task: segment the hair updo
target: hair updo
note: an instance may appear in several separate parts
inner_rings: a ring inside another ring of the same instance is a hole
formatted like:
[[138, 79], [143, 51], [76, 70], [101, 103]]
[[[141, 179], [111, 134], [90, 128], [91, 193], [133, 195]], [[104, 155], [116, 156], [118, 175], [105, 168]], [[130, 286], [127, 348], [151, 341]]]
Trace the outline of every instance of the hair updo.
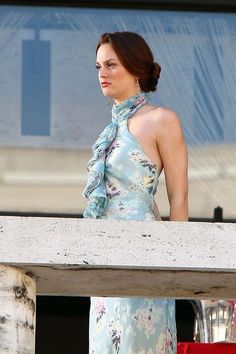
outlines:
[[146, 92], [152, 92], [156, 91], [158, 80], [160, 76], [161, 68], [159, 64], [154, 62], [152, 52], [149, 46], [143, 38], [139, 34], [132, 32], [125, 32], [120, 32], [106, 33], [102, 34], [96, 48], [96, 53], [102, 44], [110, 43], [117, 55], [120, 61], [129, 73], [137, 77], [141, 91]]

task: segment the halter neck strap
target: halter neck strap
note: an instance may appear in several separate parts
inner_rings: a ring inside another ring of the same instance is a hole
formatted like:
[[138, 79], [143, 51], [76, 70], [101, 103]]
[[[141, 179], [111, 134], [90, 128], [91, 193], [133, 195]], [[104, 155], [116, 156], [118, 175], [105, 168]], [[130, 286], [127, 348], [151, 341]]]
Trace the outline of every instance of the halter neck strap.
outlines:
[[129, 118], [132, 115], [143, 106], [147, 102], [147, 98], [145, 93], [139, 93], [138, 95], [132, 96], [121, 103], [117, 105], [118, 104], [113, 104], [112, 111], [112, 122], [117, 122], [119, 125], [119, 122]]

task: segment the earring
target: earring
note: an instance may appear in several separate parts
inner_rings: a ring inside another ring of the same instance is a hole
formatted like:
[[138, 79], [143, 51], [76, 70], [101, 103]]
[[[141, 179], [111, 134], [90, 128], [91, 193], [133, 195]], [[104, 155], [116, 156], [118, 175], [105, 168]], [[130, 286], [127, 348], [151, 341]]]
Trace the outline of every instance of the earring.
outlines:
[[139, 79], [136, 79], [136, 81], [139, 93], [141, 93], [141, 87], [140, 89]]

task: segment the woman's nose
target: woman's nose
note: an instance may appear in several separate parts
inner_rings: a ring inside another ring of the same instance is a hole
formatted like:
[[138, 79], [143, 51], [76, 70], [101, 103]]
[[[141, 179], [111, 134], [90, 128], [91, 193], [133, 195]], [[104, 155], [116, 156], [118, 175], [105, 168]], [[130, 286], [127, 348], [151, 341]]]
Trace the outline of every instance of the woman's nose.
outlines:
[[102, 78], [103, 77], [107, 77], [108, 75], [107, 69], [105, 67], [101, 67], [103, 68], [100, 68], [99, 72], [99, 76]]

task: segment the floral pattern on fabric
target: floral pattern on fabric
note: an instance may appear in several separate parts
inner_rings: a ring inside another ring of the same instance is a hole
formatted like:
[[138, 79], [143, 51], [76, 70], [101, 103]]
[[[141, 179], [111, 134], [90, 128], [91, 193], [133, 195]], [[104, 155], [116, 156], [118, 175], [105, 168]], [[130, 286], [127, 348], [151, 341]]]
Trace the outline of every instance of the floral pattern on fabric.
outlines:
[[150, 171], [152, 175], [155, 175], [156, 171], [155, 163], [154, 165], [147, 157], [143, 157], [144, 153], [141, 151], [137, 149], [132, 149], [134, 150], [130, 150], [129, 155], [131, 159], [138, 162], [141, 166], [146, 167], [147, 167], [149, 171]]
[[116, 184], [113, 183], [112, 180], [106, 180], [106, 185], [107, 195], [108, 199], [112, 199], [112, 198], [120, 196], [121, 192], [121, 191]]
[[[175, 300], [139, 298], [92, 298], [91, 300], [90, 317], [90, 345], [89, 354], [176, 354]], [[106, 152], [106, 159], [105, 182], [107, 197], [107, 206], [100, 218], [107, 219], [132, 220], [157, 220], [154, 209], [154, 197], [158, 182], [158, 172], [156, 167], [144, 152], [135, 138], [129, 132], [125, 121], [119, 126], [116, 138]]]
[[156, 351], [157, 354], [171, 354], [174, 352], [174, 348], [173, 337], [170, 329], [167, 326], [165, 333], [162, 333], [159, 339]]
[[114, 350], [116, 354], [119, 354], [121, 342], [121, 327], [119, 322], [111, 322], [109, 325], [109, 333], [111, 337], [112, 341], [112, 345]]
[[105, 302], [104, 298], [100, 298], [98, 302], [97, 301], [95, 309], [96, 317], [96, 327], [98, 331], [102, 331], [104, 327], [104, 322], [106, 310], [105, 309]]
[[143, 331], [147, 338], [148, 339], [155, 333], [156, 323], [156, 317], [155, 310], [152, 305], [142, 308], [139, 308], [135, 314], [134, 317], [137, 323], [137, 328], [141, 331]]

